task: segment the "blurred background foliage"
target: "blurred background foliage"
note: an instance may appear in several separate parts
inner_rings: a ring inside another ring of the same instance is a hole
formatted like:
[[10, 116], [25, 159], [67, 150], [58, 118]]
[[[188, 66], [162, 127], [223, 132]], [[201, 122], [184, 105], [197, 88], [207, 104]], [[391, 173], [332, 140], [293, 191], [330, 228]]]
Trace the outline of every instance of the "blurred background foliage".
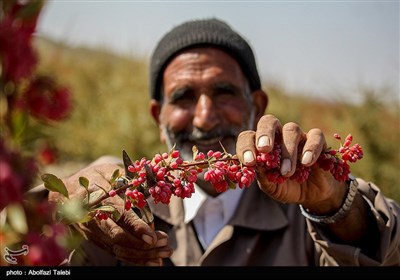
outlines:
[[[156, 153], [166, 151], [166, 147], [160, 144], [158, 130], [148, 111], [148, 62], [146, 58], [128, 57], [117, 55], [105, 49], [74, 48], [66, 44], [52, 41], [46, 38], [36, 38], [35, 44], [39, 52], [40, 59], [39, 72], [53, 73], [72, 89], [74, 101], [74, 108], [69, 119], [46, 131], [54, 137], [59, 149], [59, 162], [47, 168], [57, 176], [64, 176], [72, 173], [79, 168], [105, 154], [121, 157], [121, 151], [125, 149], [133, 159], [139, 159], [144, 156], [150, 158]], [[333, 137], [333, 133], [338, 133], [344, 138], [349, 132], [354, 136], [354, 143], [358, 143], [364, 148], [364, 159], [351, 166], [354, 175], [377, 184], [386, 195], [400, 202], [400, 189], [398, 175], [400, 168], [400, 105], [397, 98], [385, 91], [377, 92], [366, 89], [362, 90], [362, 102], [358, 104], [349, 104], [344, 97], [355, 93], [342, 93], [329, 101], [310, 98], [305, 95], [287, 92], [277, 85], [263, 85], [269, 94], [269, 105], [266, 112], [277, 115], [282, 122], [295, 121], [306, 131], [315, 127], [321, 128], [325, 133], [328, 144], [335, 148], [340, 145]]]

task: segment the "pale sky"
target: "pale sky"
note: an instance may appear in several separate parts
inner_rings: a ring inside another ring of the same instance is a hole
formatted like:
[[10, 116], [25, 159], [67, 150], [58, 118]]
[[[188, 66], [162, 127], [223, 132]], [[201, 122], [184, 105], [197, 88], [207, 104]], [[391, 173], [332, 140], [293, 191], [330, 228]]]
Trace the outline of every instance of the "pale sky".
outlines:
[[379, 91], [388, 88], [399, 101], [400, 95], [400, 21], [399, 17], [400, 9], [399, 1], [118, 1], [48, 0], [40, 19], [38, 28], [39, 34], [48, 36], [72, 45], [102, 46], [124, 54], [149, 57], [155, 45], [164, 33], [186, 20], [216, 17], [225, 21], [245, 37], [254, 49], [261, 77], [268, 83], [277, 83], [289, 91], [302, 92], [330, 99], [346, 97], [351, 101], [357, 101], [360, 88], [367, 88]]

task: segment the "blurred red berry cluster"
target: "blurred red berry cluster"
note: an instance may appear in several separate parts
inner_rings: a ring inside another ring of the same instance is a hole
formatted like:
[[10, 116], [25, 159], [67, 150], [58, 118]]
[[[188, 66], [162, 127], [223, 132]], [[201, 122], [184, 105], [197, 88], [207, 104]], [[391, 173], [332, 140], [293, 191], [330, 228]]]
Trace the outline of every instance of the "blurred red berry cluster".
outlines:
[[[39, 58], [33, 44], [38, 20], [45, 2], [41, 0], [28, 1], [14, 0], [0, 1], [0, 120], [1, 124], [0, 139], [0, 209], [2, 217], [0, 229], [1, 257], [0, 265], [57, 265], [65, 258], [64, 250], [59, 243], [60, 236], [66, 232], [62, 225], [56, 224], [51, 217], [51, 211], [41, 211], [50, 207], [47, 202], [32, 200], [26, 194], [37, 178], [41, 167], [55, 162], [57, 158], [56, 146], [51, 142], [51, 136], [42, 133], [42, 128], [51, 125], [68, 117], [72, 109], [71, 94], [68, 88], [59, 84], [54, 76], [43, 73], [38, 73], [37, 66]], [[18, 252], [22, 247], [27, 249], [26, 257], [14, 259], [11, 252]], [[29, 219], [29, 217], [42, 217], [39, 219]], [[47, 233], [42, 232], [47, 228]], [[7, 260], [16, 260], [11, 262]]]
[[23, 193], [27, 191], [37, 171], [37, 165], [33, 158], [23, 158], [20, 154], [15, 151], [7, 150], [2, 140], [0, 143], [0, 209], [2, 209], [10, 203], [18, 202], [18, 203], [22, 202]]

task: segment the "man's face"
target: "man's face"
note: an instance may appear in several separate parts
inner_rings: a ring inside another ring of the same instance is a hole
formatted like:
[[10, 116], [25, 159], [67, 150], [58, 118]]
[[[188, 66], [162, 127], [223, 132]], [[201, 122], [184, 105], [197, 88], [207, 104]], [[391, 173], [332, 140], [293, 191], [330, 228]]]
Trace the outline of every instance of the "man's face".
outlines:
[[158, 119], [162, 141], [167, 143], [169, 149], [174, 145], [181, 153], [182, 157], [186, 160], [192, 160], [192, 148], [194, 144], [200, 151], [206, 153], [210, 150], [222, 150], [220, 142], [231, 155], [235, 153], [236, 138], [242, 130], [253, 129], [255, 116], [252, 96], [246, 79], [238, 63], [229, 55], [219, 49], [199, 47], [182, 52], [171, 61], [166, 68], [163, 75], [163, 98]]

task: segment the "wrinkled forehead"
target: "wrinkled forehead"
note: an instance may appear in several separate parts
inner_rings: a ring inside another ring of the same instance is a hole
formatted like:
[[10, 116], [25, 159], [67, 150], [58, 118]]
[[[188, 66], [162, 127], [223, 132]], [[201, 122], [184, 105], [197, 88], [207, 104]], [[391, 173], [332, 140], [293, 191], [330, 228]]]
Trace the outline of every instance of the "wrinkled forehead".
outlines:
[[190, 46], [179, 51], [174, 54], [165, 64], [167, 67], [169, 63], [177, 57], [186, 54], [212, 54], [217, 56], [221, 56], [223, 57], [234, 61], [239, 65], [237, 59], [234, 54], [233, 54], [227, 49], [225, 49], [221, 47], [210, 44], [199, 44], [201, 45], [196, 45]]
[[176, 68], [177, 63], [183, 68], [192, 64], [190, 63], [196, 63], [205, 67], [211, 65], [216, 65], [226, 69], [227, 70], [232, 70], [239, 71], [244, 77], [243, 71], [234, 56], [233, 56], [228, 52], [222, 49], [211, 46], [197, 46], [182, 50], [174, 56], [171, 59], [166, 65], [163, 71], [162, 76], [171, 68]]

